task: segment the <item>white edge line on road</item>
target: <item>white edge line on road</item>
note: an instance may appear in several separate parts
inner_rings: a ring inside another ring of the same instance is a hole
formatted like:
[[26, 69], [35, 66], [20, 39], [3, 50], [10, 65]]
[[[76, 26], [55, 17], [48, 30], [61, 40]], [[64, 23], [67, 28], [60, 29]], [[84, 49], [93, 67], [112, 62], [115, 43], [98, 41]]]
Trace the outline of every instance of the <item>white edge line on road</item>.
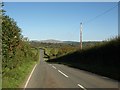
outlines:
[[59, 69], [58, 72], [59, 72], [63, 75], [68, 78], [68, 76], [61, 71]]
[[24, 87], [24, 89], [25, 90], [25, 88], [26, 88], [31, 77], [37, 65], [38, 64], [36, 64], [33, 69], [32, 72], [31, 72], [29, 77]]
[[82, 85], [78, 84], [78, 86], [84, 90], [88, 90], [86, 89], [82, 86]]
[[51, 66], [55, 69], [57, 68], [55, 66]]

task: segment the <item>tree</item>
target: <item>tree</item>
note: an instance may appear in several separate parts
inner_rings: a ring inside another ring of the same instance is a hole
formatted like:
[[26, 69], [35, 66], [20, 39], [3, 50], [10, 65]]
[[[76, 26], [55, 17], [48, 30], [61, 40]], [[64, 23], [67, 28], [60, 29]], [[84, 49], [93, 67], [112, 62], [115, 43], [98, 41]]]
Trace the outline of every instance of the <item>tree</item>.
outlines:
[[12, 62], [11, 58], [14, 57], [16, 50], [16, 49], [19, 44], [20, 40], [20, 37], [21, 33], [20, 35], [21, 30], [17, 25], [15, 21], [11, 18], [9, 16], [3, 15], [2, 18], [3, 22], [2, 20], [2, 50], [3, 62], [3, 66], [7, 67], [8, 62]]

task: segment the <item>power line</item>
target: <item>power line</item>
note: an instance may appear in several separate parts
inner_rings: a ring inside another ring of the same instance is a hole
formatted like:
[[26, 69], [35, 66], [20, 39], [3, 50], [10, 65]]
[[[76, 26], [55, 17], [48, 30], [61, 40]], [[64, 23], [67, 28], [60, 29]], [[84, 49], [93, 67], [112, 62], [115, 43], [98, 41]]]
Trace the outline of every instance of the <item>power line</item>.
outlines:
[[87, 24], [91, 22], [100, 17], [114, 9], [114, 8], [118, 6], [118, 4], [116, 5], [102, 13], [93, 18], [92, 19], [87, 21], [88, 22], [84, 22], [82, 23]]
[[[83, 22], [84, 25], [89, 23], [102, 16], [114, 9], [114, 8], [118, 6], [118, 4], [116, 5], [102, 13], [98, 15], [90, 20], [86, 21], [88, 22]], [[80, 41], [82, 42], [82, 34], [80, 32]], [[82, 43], [81, 44], [81, 49], [82, 47]], [[81, 25], [82, 26], [82, 22]], [[82, 28], [83, 27], [81, 27], [81, 28]], [[78, 30], [78, 29], [77, 28], [77, 30]]]

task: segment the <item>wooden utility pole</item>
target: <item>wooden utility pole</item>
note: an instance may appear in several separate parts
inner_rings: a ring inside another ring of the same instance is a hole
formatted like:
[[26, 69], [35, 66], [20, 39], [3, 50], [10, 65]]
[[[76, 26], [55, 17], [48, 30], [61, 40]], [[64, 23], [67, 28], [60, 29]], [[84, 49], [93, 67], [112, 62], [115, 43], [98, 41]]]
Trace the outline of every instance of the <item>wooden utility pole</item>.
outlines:
[[82, 21], [80, 24], [80, 48], [82, 51]]

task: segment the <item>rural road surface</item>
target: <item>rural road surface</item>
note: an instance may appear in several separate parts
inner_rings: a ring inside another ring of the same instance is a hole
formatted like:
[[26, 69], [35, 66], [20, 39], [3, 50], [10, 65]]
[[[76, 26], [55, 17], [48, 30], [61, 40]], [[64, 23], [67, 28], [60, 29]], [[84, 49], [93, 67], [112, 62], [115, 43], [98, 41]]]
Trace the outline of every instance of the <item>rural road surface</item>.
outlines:
[[[80, 88], [80, 90], [88, 90], [88, 88], [115, 88], [119, 88], [120, 84], [120, 83], [116, 82], [118, 81], [112, 80], [110, 79], [105, 77], [96, 75], [88, 72], [72, 68], [64, 65], [58, 64], [50, 64], [44, 61], [43, 54], [43, 50], [40, 50], [40, 61], [33, 69], [28, 79], [24, 88]], [[112, 89], [114, 90], [116, 89]]]

